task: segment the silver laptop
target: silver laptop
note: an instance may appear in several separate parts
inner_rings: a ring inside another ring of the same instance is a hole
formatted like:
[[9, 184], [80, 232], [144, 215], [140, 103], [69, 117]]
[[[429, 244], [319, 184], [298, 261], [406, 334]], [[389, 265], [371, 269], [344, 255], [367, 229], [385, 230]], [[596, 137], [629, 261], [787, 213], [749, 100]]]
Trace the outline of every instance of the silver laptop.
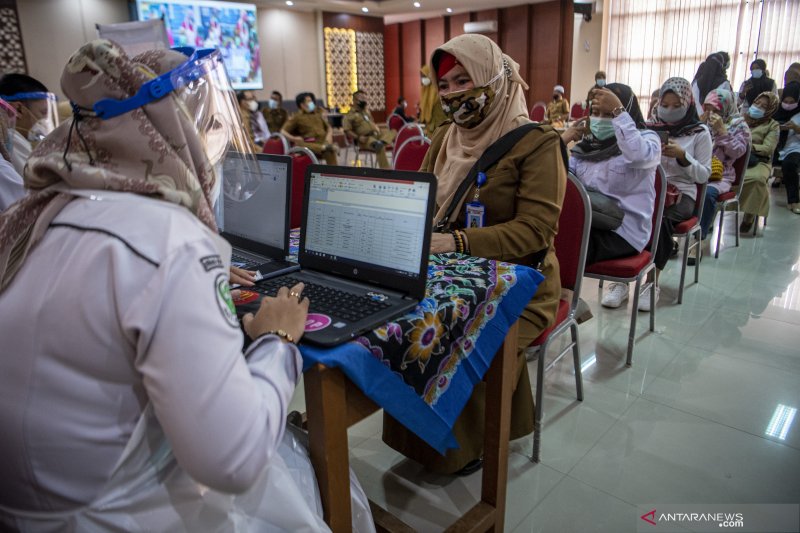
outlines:
[[228, 154], [222, 165], [223, 195], [221, 208], [216, 215], [222, 236], [232, 245], [232, 265], [257, 272], [256, 280], [264, 279], [299, 269], [299, 264], [285, 260], [289, 254], [289, 226], [290, 184], [292, 159], [287, 156], [257, 154], [255, 162], [251, 156], [245, 157], [238, 153], [233, 152]]

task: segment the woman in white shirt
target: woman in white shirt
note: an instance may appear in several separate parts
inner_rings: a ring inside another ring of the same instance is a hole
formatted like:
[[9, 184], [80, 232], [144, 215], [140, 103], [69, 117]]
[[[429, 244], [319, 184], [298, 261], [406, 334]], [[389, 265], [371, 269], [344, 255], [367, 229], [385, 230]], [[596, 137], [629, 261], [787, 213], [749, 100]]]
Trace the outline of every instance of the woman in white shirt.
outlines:
[[75, 116], [40, 143], [28, 162], [29, 195], [0, 216], [0, 333], [4, 345], [0, 364], [0, 456], [0, 529], [47, 530], [225, 531], [230, 530], [326, 530], [325, 524], [290, 476], [285, 476], [278, 491], [265, 490], [287, 467], [278, 468], [288, 406], [303, 365], [295, 343], [303, 333], [308, 304], [299, 285], [264, 300], [257, 314], [244, 316], [244, 329], [254, 341], [242, 355], [242, 337], [228, 284], [229, 246], [217, 235], [212, 208], [216, 179], [213, 167], [241, 126], [219, 52], [188, 57], [172, 50], [149, 51], [131, 60], [111, 41], [97, 40], [84, 45], [70, 58], [61, 78], [62, 88], [75, 105]]
[[699, 66], [692, 83], [692, 90], [694, 101], [698, 116], [702, 116], [704, 112], [703, 105], [707, 95], [712, 91], [716, 89], [723, 89], [733, 93], [732, 88], [726, 73], [730, 63], [729, 55], [725, 52], [715, 52], [707, 57], [705, 61]]
[[[664, 210], [657, 249], [654, 260], [658, 273], [664, 269], [673, 249], [672, 237], [675, 225], [690, 218], [694, 213], [697, 194], [696, 184], [706, 183], [711, 172], [711, 161], [713, 142], [708, 127], [700, 121], [693, 103], [691, 87], [687, 79], [677, 77], [672, 77], [665, 81], [660, 89], [658, 103], [654, 108], [654, 117], [648, 128], [657, 131], [667, 132], [669, 141], [662, 144], [661, 164], [669, 184], [675, 186], [680, 192], [680, 199], [675, 203]], [[651, 303], [652, 284], [646, 284], [639, 301], [639, 310], [648, 311], [658, 300], [660, 290], [657, 286]]]
[[[650, 240], [651, 222], [655, 197], [655, 170], [661, 158], [660, 141], [656, 133], [643, 129], [645, 124], [638, 102], [630, 87], [615, 82], [591, 93], [591, 115], [589, 119], [589, 133], [571, 150], [570, 169], [586, 186], [594, 188], [617, 201], [624, 212], [622, 224], [615, 230], [591, 229], [586, 264], [637, 254], [642, 251]], [[618, 307], [628, 298], [628, 285], [624, 283], [611, 283], [601, 302], [606, 307]], [[585, 131], [584, 120], [563, 133], [562, 138], [566, 143], [578, 140]]]

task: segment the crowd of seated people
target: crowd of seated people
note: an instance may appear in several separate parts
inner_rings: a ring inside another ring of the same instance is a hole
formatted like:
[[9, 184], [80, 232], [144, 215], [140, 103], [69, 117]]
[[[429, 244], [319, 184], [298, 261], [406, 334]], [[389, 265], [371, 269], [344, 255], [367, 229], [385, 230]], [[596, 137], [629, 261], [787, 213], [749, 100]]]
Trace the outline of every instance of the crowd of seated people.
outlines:
[[[146, 492], [112, 501], [134, 515], [146, 527], [165, 517], [179, 528], [230, 526], [243, 516], [266, 523], [277, 520], [266, 472], [281, 467], [287, 407], [303, 367], [297, 342], [302, 336], [309, 306], [301, 284], [281, 291], [243, 319], [243, 331], [231, 324], [229, 279], [249, 279], [229, 266], [230, 249], [220, 242], [213, 213], [217, 193], [215, 168], [225, 153], [210, 149], [206, 127], [222, 124], [246, 133], [250, 150], [258, 153], [273, 130], [332, 165], [339, 164], [331, 126], [311, 92], [296, 95], [297, 112], [290, 117], [276, 91], [263, 111], [251, 90], [237, 93], [238, 111], [212, 118], [189, 91], [153, 97], [133, 110], [106, 117], [92, 116], [93, 105], [106, 99], [125, 101], [155, 77], [172, 71], [188, 61], [183, 52], [164, 50], [129, 58], [113, 42], [97, 40], [80, 47], [63, 70], [62, 85], [73, 115], [59, 127], [53, 94], [31, 77], [8, 74], [0, 79], [0, 262], [0, 337], [9, 340], [8, 357], [0, 361], [0, 386], [14, 402], [2, 411], [4, 457], [0, 525], [21, 529], [102, 523], [109, 501], [130, 488], [130, 476], [147, 471]], [[752, 156], [742, 183], [742, 232], [769, 211], [768, 182], [775, 153], [783, 172], [789, 209], [800, 214], [797, 173], [800, 168], [800, 80], [791, 72], [779, 96], [762, 60], [755, 60], [739, 94], [732, 93], [725, 73], [730, 60], [724, 51], [709, 55], [692, 81], [674, 76], [663, 82], [645, 117], [632, 89], [598, 71], [588, 97], [590, 114], [564, 130], [570, 111], [563, 86], [555, 86], [544, 125], [531, 123], [518, 64], [486, 36], [465, 34], [435, 49], [423, 76], [444, 119], [437, 125], [431, 108], [420, 111], [434, 135], [420, 170], [437, 175], [436, 230], [431, 237], [431, 253], [460, 253], [536, 267], [545, 278], [521, 314], [510, 433], [512, 440], [532, 432], [534, 404], [523, 350], [555, 321], [560, 296], [559, 265], [553, 247], [569, 169], [586, 187], [618, 202], [624, 215], [616, 228], [593, 227], [589, 234], [587, 264], [639, 254], [650, 243], [657, 166], [679, 196], [664, 212], [655, 258], [656, 277], [642, 288], [639, 310], [649, 311], [658, 303], [658, 277], [673, 252], [673, 227], [694, 214], [698, 184], [708, 183], [701, 225], [705, 239], [714, 221], [717, 198], [734, 184], [734, 162], [750, 149]], [[432, 472], [468, 475], [482, 466], [485, 386], [479, 383], [452, 430], [461, 447], [441, 455], [390, 417], [384, 418], [383, 441]], [[386, 149], [396, 134], [376, 124], [363, 91], [356, 91], [342, 128], [361, 149], [374, 151], [380, 168], [390, 167]], [[315, 502], [304, 498], [299, 486], [286, 488], [297, 509], [283, 529], [325, 530]], [[474, 183], [459, 187], [483, 153], [512, 131], [524, 132]], [[628, 284], [612, 282], [600, 299], [603, 306], [616, 309], [628, 298]], [[178, 463], [148, 470], [159, 457], [150, 446], [168, 446]], [[188, 523], [168, 496], [177, 494], [199, 510]], [[40, 290], [54, 263], [62, 266], [58, 282]], [[14, 334], [40, 322], [54, 325], [30, 337]], [[108, 289], [82, 297], [80, 288], [100, 285]], [[304, 482], [314, 485], [313, 468], [307, 467]], [[31, 446], [30, 433], [50, 446]], [[562, 156], [562, 142], [570, 146], [568, 162]], [[179, 300], [168, 297], [176, 289], [186, 296]], [[408, 119], [402, 97], [397, 112]], [[253, 340], [243, 353], [244, 335]]]

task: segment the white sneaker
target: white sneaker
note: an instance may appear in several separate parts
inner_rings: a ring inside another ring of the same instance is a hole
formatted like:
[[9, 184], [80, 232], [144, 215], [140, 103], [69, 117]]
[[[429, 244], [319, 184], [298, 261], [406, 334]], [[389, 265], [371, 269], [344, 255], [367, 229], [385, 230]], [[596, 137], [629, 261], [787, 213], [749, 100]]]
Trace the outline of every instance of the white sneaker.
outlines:
[[602, 296], [601, 305], [608, 308], [618, 308], [628, 298], [629, 292], [629, 288], [627, 283], [611, 282], [608, 291]]
[[651, 306], [656, 304], [658, 302], [660, 294], [660, 287], [656, 287], [655, 293], [654, 300], [651, 305], [651, 299], [653, 283], [647, 283], [641, 291], [640, 294], [638, 306], [638, 310], [645, 312], [650, 312]]

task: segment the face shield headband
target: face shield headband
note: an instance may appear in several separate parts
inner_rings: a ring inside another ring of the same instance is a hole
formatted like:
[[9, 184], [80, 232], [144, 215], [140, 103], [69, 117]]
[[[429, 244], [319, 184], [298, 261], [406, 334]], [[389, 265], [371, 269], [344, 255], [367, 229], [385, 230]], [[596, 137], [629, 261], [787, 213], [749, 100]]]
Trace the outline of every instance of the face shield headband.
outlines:
[[[24, 102], [23, 114], [31, 115], [24, 119], [29, 122], [27, 128], [27, 139], [33, 143], [38, 143], [51, 132], [56, 128], [59, 122], [57, 110], [57, 98], [55, 94], [49, 92], [39, 91], [34, 92], [23, 92], [10, 95], [3, 95], [2, 98], [6, 102]], [[21, 114], [16, 111], [13, 116], [15, 118]]]

